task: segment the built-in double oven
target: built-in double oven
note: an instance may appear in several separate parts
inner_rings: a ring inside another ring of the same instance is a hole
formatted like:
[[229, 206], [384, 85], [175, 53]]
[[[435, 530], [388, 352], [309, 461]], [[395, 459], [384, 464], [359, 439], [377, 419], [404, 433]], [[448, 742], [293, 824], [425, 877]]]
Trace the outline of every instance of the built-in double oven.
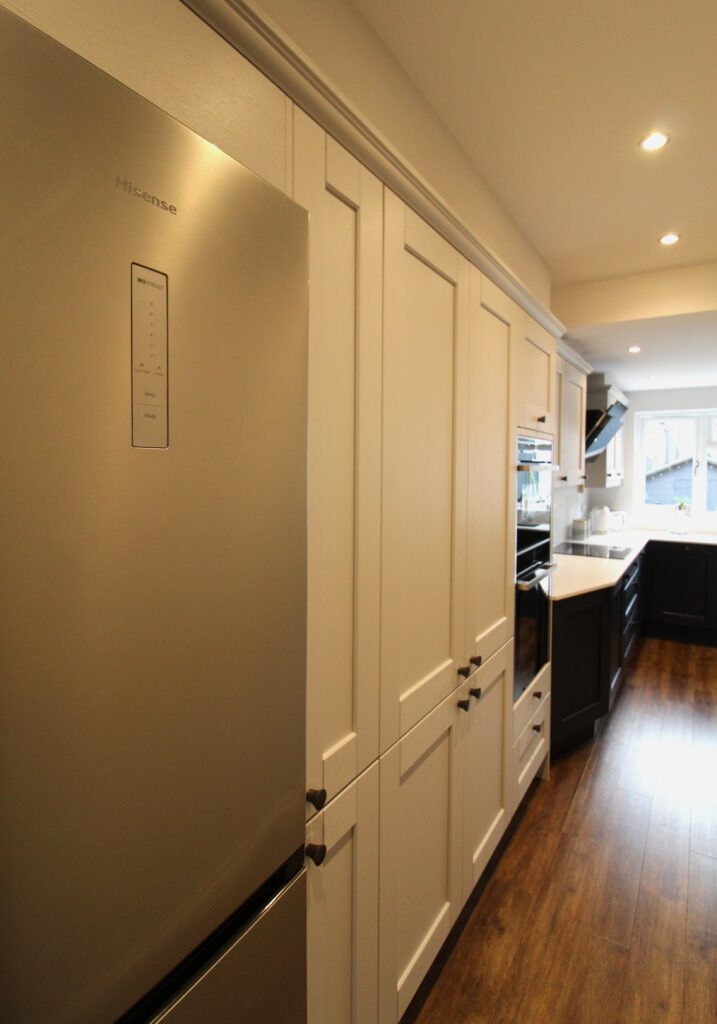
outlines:
[[549, 659], [551, 576], [556, 567], [551, 561], [551, 530], [553, 483], [556, 468], [553, 464], [553, 440], [519, 435], [517, 442], [516, 527], [516, 590], [514, 700], [518, 699]]

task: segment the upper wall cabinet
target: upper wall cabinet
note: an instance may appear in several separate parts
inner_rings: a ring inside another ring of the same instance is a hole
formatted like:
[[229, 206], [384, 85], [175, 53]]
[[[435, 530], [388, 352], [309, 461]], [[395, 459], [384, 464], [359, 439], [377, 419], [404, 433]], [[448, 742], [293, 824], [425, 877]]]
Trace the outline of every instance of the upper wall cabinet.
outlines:
[[514, 474], [508, 470], [513, 460], [514, 416], [513, 410], [512, 367], [524, 323], [524, 314], [519, 307], [476, 269], [471, 266], [471, 287], [468, 386], [468, 505], [467, 528], [467, 618], [469, 655], [484, 662], [512, 637], [514, 628], [515, 518]]
[[525, 315], [525, 327], [519, 347], [517, 372], [518, 392], [517, 400], [518, 426], [528, 429], [552, 434], [555, 428], [556, 412], [555, 377], [555, 362], [557, 354], [556, 340], [545, 329], [529, 316]]
[[556, 359], [556, 397], [558, 413], [556, 420], [554, 460], [561, 468], [556, 481], [556, 486], [568, 486], [584, 484], [586, 478], [585, 457], [586, 398], [587, 376], [561, 357]]
[[326, 789], [330, 799], [378, 755], [381, 357], [381, 292], [383, 187], [374, 177], [298, 108], [294, 128], [294, 198], [310, 212], [309, 410], [308, 415], [308, 639], [307, 668], [307, 786], [314, 790]]
[[465, 457], [466, 375], [468, 336], [470, 265], [459, 253], [389, 191], [385, 192], [382, 531], [381, 615], [381, 750], [385, 750], [456, 687], [465, 654]]

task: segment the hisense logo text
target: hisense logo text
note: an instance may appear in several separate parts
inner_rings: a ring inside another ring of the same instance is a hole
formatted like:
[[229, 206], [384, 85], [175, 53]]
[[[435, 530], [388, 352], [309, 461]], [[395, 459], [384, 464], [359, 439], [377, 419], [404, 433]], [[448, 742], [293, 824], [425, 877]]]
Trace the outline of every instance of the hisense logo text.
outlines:
[[177, 215], [177, 208], [158, 197], [145, 191], [139, 187], [133, 184], [130, 180], [124, 179], [117, 175], [116, 178], [116, 187], [124, 189], [124, 191], [137, 197], [173, 215]]

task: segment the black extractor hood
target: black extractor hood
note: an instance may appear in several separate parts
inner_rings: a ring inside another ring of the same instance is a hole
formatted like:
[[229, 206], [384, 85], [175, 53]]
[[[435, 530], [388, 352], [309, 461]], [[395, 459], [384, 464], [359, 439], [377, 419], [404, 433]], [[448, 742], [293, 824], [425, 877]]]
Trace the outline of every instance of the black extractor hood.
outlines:
[[591, 458], [600, 454], [622, 427], [624, 416], [629, 404], [628, 399], [611, 381], [608, 374], [591, 374], [588, 381], [586, 424], [586, 457]]

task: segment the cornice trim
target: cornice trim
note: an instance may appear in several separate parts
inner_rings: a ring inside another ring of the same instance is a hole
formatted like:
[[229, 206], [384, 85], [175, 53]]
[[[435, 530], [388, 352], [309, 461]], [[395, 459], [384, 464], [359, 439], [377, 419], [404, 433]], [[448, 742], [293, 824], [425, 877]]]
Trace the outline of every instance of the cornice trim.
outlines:
[[565, 333], [566, 327], [534, 297], [525, 285], [494, 253], [472, 234], [452, 208], [273, 21], [244, 0], [181, 0], [184, 4], [248, 59], [317, 122], [352, 153], [421, 216], [557, 339]]
[[583, 356], [570, 346], [564, 338], [559, 338], [557, 344], [557, 348], [558, 354], [577, 369], [589, 375], [593, 372], [593, 367], [585, 360]]

